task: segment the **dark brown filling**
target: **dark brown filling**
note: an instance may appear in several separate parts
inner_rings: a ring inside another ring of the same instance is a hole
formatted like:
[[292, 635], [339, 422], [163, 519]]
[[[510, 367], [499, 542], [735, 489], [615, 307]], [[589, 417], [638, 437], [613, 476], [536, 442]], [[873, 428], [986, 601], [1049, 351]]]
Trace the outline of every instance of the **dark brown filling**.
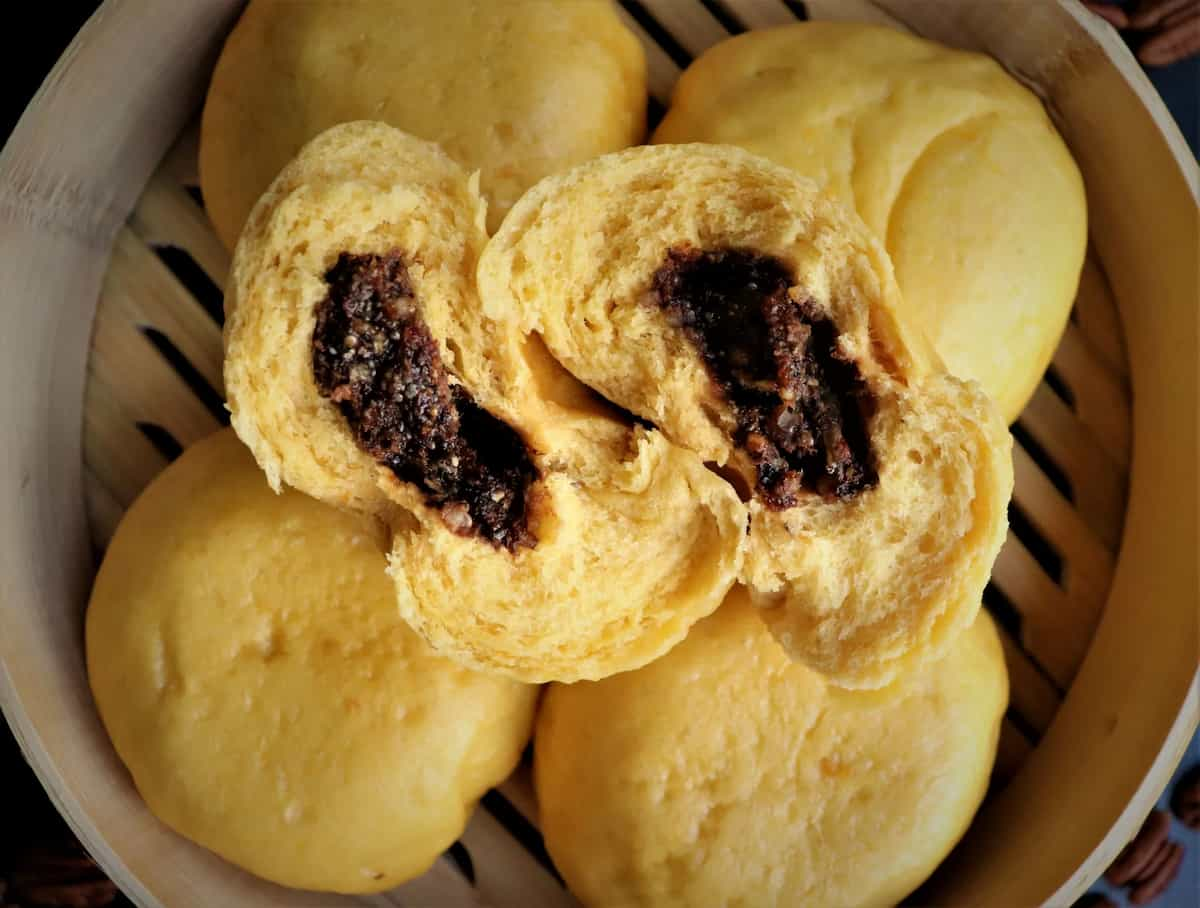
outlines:
[[420, 315], [403, 255], [394, 249], [384, 255], [343, 253], [325, 275], [329, 295], [317, 305], [312, 358], [315, 381], [320, 394], [338, 405], [361, 448], [403, 480], [419, 486], [432, 506], [439, 508], [448, 527], [461, 535], [476, 534], [511, 551], [520, 546], [534, 547], [536, 540], [528, 526], [527, 501], [530, 486], [539, 476], [528, 449], [515, 430], [477, 405], [464, 387], [449, 382], [437, 345]]
[[732, 249], [709, 251], [680, 248], [670, 250], [652, 280], [658, 303], [699, 350], [713, 378], [734, 409], [738, 426], [733, 442], [746, 451], [757, 470], [757, 492], [767, 505], [781, 509], [796, 505], [803, 490], [846, 500], [877, 483], [865, 424], [874, 403], [855, 363], [846, 359], [837, 348], [838, 333], [832, 321], [822, 316], [811, 301], [789, 297], [793, 274], [781, 260], [746, 250]]

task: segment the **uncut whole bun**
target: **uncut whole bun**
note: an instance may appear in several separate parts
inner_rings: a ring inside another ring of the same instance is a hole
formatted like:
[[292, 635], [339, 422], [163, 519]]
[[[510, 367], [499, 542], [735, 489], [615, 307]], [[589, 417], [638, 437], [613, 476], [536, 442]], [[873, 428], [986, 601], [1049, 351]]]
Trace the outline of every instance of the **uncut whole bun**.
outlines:
[[[716, 608], [738, 575], [745, 545], [746, 510], [733, 490], [690, 452], [653, 430], [631, 424], [562, 370], [538, 341], [519, 332], [513, 312], [486, 315], [476, 289], [476, 267], [487, 241], [476, 182], [437, 147], [380, 123], [359, 122], [335, 127], [314, 140], [285, 168], [256, 206], [236, 249], [227, 294], [225, 381], [233, 424], [277, 489], [285, 484], [329, 503], [378, 515], [391, 528], [391, 563], [401, 615], [435, 648], [467, 665], [534, 682], [594, 678], [643, 665], [681, 639], [691, 624]], [[613, 566], [620, 566], [620, 584], [602, 582]]]
[[903, 315], [928, 336], [953, 374], [978, 380], [1009, 422], [1015, 419], [1041, 379], [1066, 324], [1078, 284], [1086, 246], [1086, 205], [1081, 174], [1037, 97], [986, 56], [955, 50], [887, 28], [849, 23], [809, 22], [743, 34], [712, 47], [690, 66], [677, 83], [669, 111], [653, 136], [656, 143], [708, 142], [733, 144], [795, 169], [856, 210], [887, 247], [903, 297]]
[[481, 255], [479, 285], [485, 314], [522, 311], [523, 330], [537, 336], [571, 374], [722, 471], [749, 499], [750, 526], [742, 578], [787, 651], [844, 687], [877, 687], [944, 648], [972, 622], [1006, 529], [1006, 509], [1012, 486], [1011, 439], [997, 410], [975, 383], [950, 377], [920, 337], [895, 318], [902, 304], [886, 254], [859, 219], [792, 171], [729, 146], [665, 145], [619, 151], [543, 181], [520, 200]]
[[534, 776], [545, 846], [572, 892], [589, 908], [720, 908], [724, 906], [854, 908], [895, 905], [925, 879], [962, 836], [985, 793], [1007, 699], [1007, 679], [1001, 647], [990, 618], [983, 611], [948, 653], [878, 692], [843, 691], [829, 686], [813, 671], [790, 660], [759, 620], [740, 589], [669, 654], [643, 669], [592, 683], [552, 686], [545, 694], [536, 725]]
[[231, 250], [255, 201], [307, 141], [340, 122], [377, 119], [439, 144], [468, 170], [478, 170], [493, 227], [526, 188], [548, 173], [641, 140], [645, 129], [646, 81], [643, 50], [606, 0], [549, 3], [544, 0], [252, 0], [227, 40], [212, 78], [202, 118], [199, 166], [203, 197], [219, 237]]
[[146, 489], [122, 519], [96, 579], [85, 623], [88, 674], [96, 705], [113, 744], [150, 809], [172, 829], [249, 871], [286, 886], [345, 892], [379, 892], [420, 874], [460, 836], [478, 797], [513, 771], [529, 736], [539, 689], [467, 670], [435, 653], [401, 621], [385, 568], [385, 534], [373, 519], [330, 507], [296, 492], [273, 493], [249, 453], [229, 429], [193, 445]]

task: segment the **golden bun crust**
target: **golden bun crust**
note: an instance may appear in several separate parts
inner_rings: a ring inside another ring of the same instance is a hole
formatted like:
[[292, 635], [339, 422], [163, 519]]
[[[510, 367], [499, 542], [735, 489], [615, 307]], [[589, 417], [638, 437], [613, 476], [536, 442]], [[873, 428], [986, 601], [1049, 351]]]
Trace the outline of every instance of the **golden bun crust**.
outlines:
[[728, 465], [752, 489], [755, 470], [746, 452], [733, 443], [738, 417], [699, 352], [653, 297], [656, 273], [672, 249], [750, 249], [786, 264], [794, 278], [791, 287], [838, 330], [838, 356], [855, 365], [875, 403], [865, 420], [879, 483], [846, 500], [810, 493], [782, 511], [752, 499], [749, 544], [742, 577], [787, 650], [844, 687], [875, 687], [888, 683], [902, 667], [938, 653], [974, 619], [989, 571], [1005, 535], [1007, 502], [1012, 488], [1011, 440], [998, 412], [975, 384], [948, 376], [922, 339], [894, 316], [903, 307], [886, 254], [859, 220], [794, 172], [729, 146], [661, 145], [617, 152], [541, 182], [518, 202], [481, 256], [479, 283], [484, 310], [496, 316], [519, 308], [525, 331], [535, 333], [568, 371], [613, 402], [656, 425], [670, 439], [708, 461]]
[[[282, 482], [329, 503], [368, 511], [385, 519], [393, 531], [391, 562], [402, 614], [437, 650], [475, 668], [499, 671], [523, 681], [591, 679], [644, 664], [684, 637], [688, 626], [717, 607], [737, 575], [744, 553], [746, 512], [735, 493], [693, 456], [656, 433], [628, 427], [556, 364], [537, 340], [521, 334], [511, 312], [485, 313], [475, 286], [475, 267], [486, 241], [475, 183], [436, 147], [377, 122], [336, 126], [315, 139], [285, 168], [255, 208], [236, 250], [227, 296], [225, 379], [232, 421], [277, 489]], [[526, 499], [536, 546], [510, 551], [453, 531], [416, 485], [403, 481], [360, 449], [343, 414], [315, 385], [312, 350], [316, 308], [329, 291], [324, 276], [341, 253], [379, 253], [403, 250], [418, 306], [447, 369], [480, 406], [518, 432], [539, 474]], [[597, 582], [613, 564], [622, 564], [620, 585]]]
[[199, 163], [205, 205], [223, 242], [231, 249], [255, 201], [307, 141], [338, 123], [368, 118], [383, 121], [438, 144], [469, 170], [480, 170], [493, 226], [526, 188], [548, 173], [641, 140], [645, 127], [645, 64], [642, 49], [606, 0], [574, 0], [549, 7], [545, 0], [437, 0], [356, 0], [352, 2], [252, 0], [227, 40], [212, 78], [203, 114]]
[[147, 488], [125, 515], [101, 565], [86, 616], [88, 676], [97, 706], [114, 746], [151, 811], [176, 831], [253, 873], [287, 886], [344, 892], [379, 892], [420, 874], [460, 835], [476, 800], [516, 766], [530, 731], [539, 689], [467, 670], [436, 654], [400, 620], [385, 569], [385, 532], [370, 518], [329, 507], [296, 492], [272, 493], [248, 451], [228, 429], [192, 446]]
[[887, 246], [903, 296], [902, 314], [927, 334], [953, 374], [978, 380], [1009, 421], [1014, 420], [1040, 380], [1063, 331], [1075, 294], [1086, 248], [1086, 204], [1080, 172], [1037, 98], [988, 57], [956, 50], [886, 28], [848, 23], [808, 22], [744, 34], [714, 46], [691, 65], [677, 83], [669, 110], [653, 136], [656, 143], [707, 142], [733, 144], [797, 170], [857, 212]]
[[535, 731], [535, 784], [545, 845], [572, 892], [589, 908], [770, 906], [892, 906], [926, 879], [963, 834], [985, 793], [1008, 693], [1003, 655], [991, 619], [983, 612], [948, 654], [878, 692], [855, 692], [829, 687], [816, 673], [790, 660], [766, 630], [739, 588], [716, 613], [696, 625], [682, 644], [648, 667], [598, 682], [551, 686], [544, 696]]

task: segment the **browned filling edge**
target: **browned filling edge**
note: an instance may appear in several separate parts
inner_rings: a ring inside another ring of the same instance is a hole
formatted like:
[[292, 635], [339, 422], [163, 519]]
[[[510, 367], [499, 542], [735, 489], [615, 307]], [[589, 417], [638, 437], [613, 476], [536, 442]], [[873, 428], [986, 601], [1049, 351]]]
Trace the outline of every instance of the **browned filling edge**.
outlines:
[[828, 498], [849, 499], [878, 483], [866, 425], [875, 405], [856, 363], [844, 357], [838, 346], [839, 332], [810, 299], [793, 298], [794, 273], [782, 260], [750, 250], [731, 248], [711, 250], [677, 247], [670, 250], [651, 280], [655, 300], [701, 354], [711, 377], [733, 409], [738, 425], [732, 441], [747, 453], [756, 470], [756, 493], [766, 505], [780, 510], [796, 505], [805, 491]]
[[395, 249], [381, 255], [342, 253], [323, 277], [329, 292], [316, 308], [312, 347], [312, 368], [319, 394], [336, 404], [348, 423], [359, 447], [401, 479], [419, 487], [430, 505], [439, 509], [448, 528], [461, 535], [477, 535], [509, 551], [537, 545], [529, 524], [529, 490], [540, 476], [527, 445], [514, 429], [479, 406], [464, 387], [450, 381], [436, 342], [422, 319], [403, 254]]

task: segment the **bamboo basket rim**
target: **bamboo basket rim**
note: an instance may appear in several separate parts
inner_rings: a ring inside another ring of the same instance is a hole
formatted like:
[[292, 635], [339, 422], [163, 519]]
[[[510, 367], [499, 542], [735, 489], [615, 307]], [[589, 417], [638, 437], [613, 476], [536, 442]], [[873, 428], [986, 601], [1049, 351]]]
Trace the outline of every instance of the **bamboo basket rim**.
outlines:
[[[131, 96], [145, 133], [137, 149], [115, 145], [111, 159], [92, 160], [73, 155], [55, 140], [54, 124], [71, 122], [87, 99], [62, 93], [63, 78], [74, 68], [97, 64], [118, 45], [121, 29], [171, 28], [177, 34], [207, 30], [223, 36], [240, 4], [235, 0], [209, 0], [180, 14], [155, 11], [153, 0], [106, 0], [72, 42], [36, 94], [0, 154], [0, 237], [13, 238], [11, 266], [0, 272], [0, 305], [10, 306], [30, 289], [21, 270], [30, 261], [43, 265], [54, 253], [99, 256], [100, 267], [48, 270], [37, 288], [47, 299], [72, 300], [73, 314], [90, 325], [109, 248], [147, 179], [199, 100], [183, 79], [173, 87], [192, 103], [152, 103], [152, 71], [131, 74], [129, 82], [144, 93]], [[42, 401], [49, 424], [18, 437], [11, 432], [0, 438], [0, 510], [11, 523], [19, 516], [62, 535], [62, 544], [75, 558], [86, 560], [86, 528], [79, 523], [83, 508], [81, 469], [82, 371], [86, 360], [87, 330], [59, 328], [67, 368], [53, 371]], [[27, 759], [60, 812], [105, 869], [125, 886], [137, 881], [103, 839], [85, 807], [88, 799], [69, 785], [45, 738], [64, 718], [44, 711], [35, 718], [26, 707], [29, 677], [13, 675], [15, 649], [7, 632], [0, 641], [0, 706]], [[1200, 665], [1195, 667], [1172, 722], [1128, 805], [1085, 861], [1048, 898], [1054, 902], [1070, 900], [1095, 878], [1140, 824], [1184, 752], [1200, 718]], [[1106, 56], [1147, 111], [1190, 193], [1192, 208], [1200, 208], [1200, 168], [1150, 82], [1116, 34], [1069, 0], [1053, 0], [1052, 5], [1067, 12]], [[74, 499], [79, 513], [71, 515], [31, 501], [25, 490], [34, 483], [30, 453], [37, 454], [33, 438], [58, 444], [67, 455], [60, 500]], [[16, 613], [6, 578], [21, 569], [5, 527], [0, 527], [0, 611]], [[188, 55], [194, 71], [211, 60], [215, 46], [190, 47], [179, 39], [158, 52]], [[85, 600], [88, 587], [77, 578], [60, 577], [46, 584], [62, 594]], [[120, 186], [102, 185], [119, 154], [123, 170]], [[139, 886], [129, 894], [141, 903], [155, 904], [154, 897]], [[894, 12], [896, 0], [874, 0], [877, 6]], [[42, 259], [27, 256], [37, 244]], [[8, 350], [0, 341], [0, 361]]]

